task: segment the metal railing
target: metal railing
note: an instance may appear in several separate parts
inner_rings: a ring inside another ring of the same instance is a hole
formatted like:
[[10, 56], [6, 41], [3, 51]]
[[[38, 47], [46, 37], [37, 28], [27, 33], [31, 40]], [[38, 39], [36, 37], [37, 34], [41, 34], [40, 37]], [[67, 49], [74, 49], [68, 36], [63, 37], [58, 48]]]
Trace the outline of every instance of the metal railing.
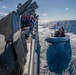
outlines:
[[29, 70], [28, 73], [29, 71], [28, 75], [37, 75], [38, 74], [37, 71], [37, 60], [38, 56], [36, 52], [36, 51], [38, 47], [38, 39], [39, 41], [38, 36], [38, 30], [37, 32], [38, 28], [38, 24], [36, 25], [37, 27], [36, 28], [36, 32], [32, 33], [32, 34], [31, 38], [32, 36], [30, 51], [31, 49], [30, 60], [29, 66]]

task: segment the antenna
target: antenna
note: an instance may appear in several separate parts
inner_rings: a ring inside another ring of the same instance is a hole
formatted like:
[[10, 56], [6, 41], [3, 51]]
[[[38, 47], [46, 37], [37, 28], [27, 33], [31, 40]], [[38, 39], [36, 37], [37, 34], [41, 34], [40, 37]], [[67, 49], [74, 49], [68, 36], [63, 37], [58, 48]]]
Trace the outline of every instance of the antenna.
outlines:
[[17, 7], [18, 8], [20, 8], [22, 5], [20, 2]]

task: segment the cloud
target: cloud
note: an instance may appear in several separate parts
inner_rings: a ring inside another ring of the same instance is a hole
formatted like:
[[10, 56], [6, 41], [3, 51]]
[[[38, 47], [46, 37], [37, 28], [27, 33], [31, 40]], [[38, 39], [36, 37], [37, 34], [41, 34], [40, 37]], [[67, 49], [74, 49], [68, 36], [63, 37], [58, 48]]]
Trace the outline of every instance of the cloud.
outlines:
[[52, 19], [49, 17], [41, 17], [43, 16], [39, 17], [39, 23], [47, 23], [51, 21]]
[[47, 16], [46, 12], [45, 14], [44, 12], [43, 16]]
[[69, 8], [65, 8], [65, 10], [69, 10]]
[[0, 12], [0, 16], [6, 16], [7, 14], [8, 13], [4, 13]]
[[14, 5], [14, 7], [17, 7], [17, 5]]
[[7, 7], [6, 6], [2, 6], [2, 8], [6, 9]]

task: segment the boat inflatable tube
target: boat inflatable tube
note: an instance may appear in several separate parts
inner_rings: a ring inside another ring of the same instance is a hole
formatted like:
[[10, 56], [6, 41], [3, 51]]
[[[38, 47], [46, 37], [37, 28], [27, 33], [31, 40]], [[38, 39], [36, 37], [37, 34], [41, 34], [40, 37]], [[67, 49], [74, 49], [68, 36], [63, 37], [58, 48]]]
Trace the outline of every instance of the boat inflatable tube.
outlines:
[[65, 41], [70, 40], [69, 36], [67, 35], [64, 37], [51, 37], [44, 40], [48, 42], [48, 43], [52, 43], [52, 44], [56, 43], [67, 42]]

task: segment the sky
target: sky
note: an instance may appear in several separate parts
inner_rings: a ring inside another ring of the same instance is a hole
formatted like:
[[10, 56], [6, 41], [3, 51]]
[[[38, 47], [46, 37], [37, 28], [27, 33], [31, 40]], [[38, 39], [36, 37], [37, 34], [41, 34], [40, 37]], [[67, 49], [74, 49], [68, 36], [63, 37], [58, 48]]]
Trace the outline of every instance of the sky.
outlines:
[[[36, 1], [39, 7], [36, 11], [39, 16], [39, 19], [42, 21], [48, 21], [52, 20], [50, 21], [59, 20], [76, 20], [76, 0], [34, 0], [32, 1]], [[0, 16], [6, 15], [10, 12], [17, 9], [16, 6], [17, 8], [18, 3], [22, 3], [22, 5], [25, 1], [26, 3], [26, 0], [0, 0]]]

